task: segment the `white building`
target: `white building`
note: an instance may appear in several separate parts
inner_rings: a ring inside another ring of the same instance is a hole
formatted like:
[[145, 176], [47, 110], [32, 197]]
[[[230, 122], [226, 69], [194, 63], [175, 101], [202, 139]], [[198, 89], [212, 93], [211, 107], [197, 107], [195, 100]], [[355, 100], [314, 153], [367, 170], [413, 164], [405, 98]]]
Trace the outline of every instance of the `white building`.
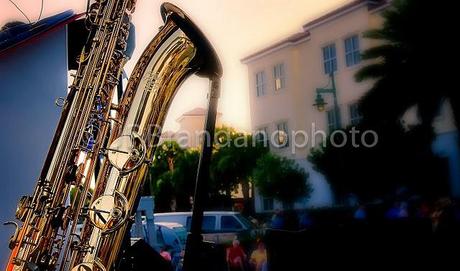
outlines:
[[[203, 131], [206, 117], [207, 113], [207, 110], [203, 108], [198, 107], [193, 109], [182, 114], [176, 121], [179, 125], [179, 129], [176, 131], [167, 131], [163, 132], [160, 139], [160, 143], [166, 140], [173, 140], [178, 142], [181, 147], [190, 148], [199, 148], [203, 137]], [[216, 127], [221, 126], [221, 120], [222, 114], [218, 112], [216, 118]]]
[[[303, 199], [295, 204], [294, 208], [317, 207], [333, 204], [333, 197], [328, 184], [323, 176], [314, 170], [306, 158], [311, 148], [322, 141], [323, 135], [319, 130], [326, 132], [335, 127], [335, 118], [332, 95], [323, 95], [327, 103], [326, 112], [319, 112], [314, 106], [317, 88], [330, 85], [330, 72], [334, 72], [342, 128], [360, 120], [361, 116], [357, 110], [357, 101], [371, 86], [371, 82], [359, 83], [355, 82], [354, 75], [365, 63], [360, 59], [360, 52], [373, 46], [375, 41], [363, 38], [364, 31], [381, 27], [383, 20], [380, 13], [388, 6], [387, 1], [356, 0], [303, 25], [302, 31], [242, 59], [242, 63], [247, 65], [249, 74], [251, 123], [252, 131], [263, 131], [272, 136], [270, 147], [272, 152], [294, 160], [310, 174], [310, 181], [314, 190], [309, 200]], [[453, 166], [451, 174], [456, 179], [457, 189], [460, 196], [460, 180], [458, 162], [458, 151], [448, 152], [441, 147], [451, 144], [457, 133], [450, 117], [443, 117], [441, 122], [437, 124], [438, 130], [442, 135], [434, 148], [444, 155], [449, 156]], [[282, 208], [282, 204], [269, 198], [264, 198], [256, 192], [256, 211], [261, 212]], [[306, 140], [305, 134], [292, 134], [292, 131], [305, 131], [308, 137], [308, 144], [301, 146]], [[447, 106], [444, 111], [449, 111]], [[299, 145], [294, 145], [294, 140]]]

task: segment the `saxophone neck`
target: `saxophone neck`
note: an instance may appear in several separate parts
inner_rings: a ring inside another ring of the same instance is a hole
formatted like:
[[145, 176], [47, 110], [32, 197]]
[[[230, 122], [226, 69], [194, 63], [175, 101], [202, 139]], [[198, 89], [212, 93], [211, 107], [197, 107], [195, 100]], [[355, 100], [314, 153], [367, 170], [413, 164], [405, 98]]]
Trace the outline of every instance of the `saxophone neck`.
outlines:
[[161, 7], [161, 15], [166, 24], [170, 20], [174, 22], [193, 42], [197, 49], [197, 54], [194, 60], [196, 65], [200, 68], [194, 73], [199, 76], [208, 78], [215, 82], [217, 79], [222, 77], [222, 66], [218, 56], [213, 47], [209, 41], [197, 25], [178, 7], [170, 3], [163, 3]]

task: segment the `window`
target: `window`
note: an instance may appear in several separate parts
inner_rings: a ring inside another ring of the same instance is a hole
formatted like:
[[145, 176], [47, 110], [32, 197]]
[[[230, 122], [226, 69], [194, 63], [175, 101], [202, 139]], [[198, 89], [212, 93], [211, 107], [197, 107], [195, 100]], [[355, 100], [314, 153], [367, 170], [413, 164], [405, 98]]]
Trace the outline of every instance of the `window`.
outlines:
[[[216, 222], [216, 217], [214, 216], [204, 216], [203, 218], [202, 229], [203, 233], [215, 232]], [[186, 226], [188, 231], [190, 231], [191, 227], [191, 216], [187, 217]]]
[[353, 104], [352, 103], [349, 107], [350, 117], [350, 123], [353, 125], [358, 125], [362, 118], [361, 112], [360, 114], [359, 108], [357, 103]]
[[241, 224], [242, 223], [245, 227], [246, 229], [250, 229], [255, 227], [255, 225], [248, 219], [242, 215], [240, 214], [236, 214], [235, 216], [237, 217]]
[[232, 216], [222, 216], [221, 219], [221, 230], [228, 230], [232, 231], [244, 229], [240, 222], [238, 222], [236, 218]]
[[335, 44], [331, 44], [322, 48], [323, 53], [323, 57], [324, 69], [325, 74], [330, 74], [336, 71], [337, 71], [337, 66], [336, 49]]
[[264, 211], [272, 211], [274, 208], [274, 200], [271, 198], [266, 198], [264, 197], [262, 202], [263, 206], [262, 207]]
[[266, 83], [265, 76], [265, 72], [263, 71], [256, 73], [256, 93], [258, 97], [265, 95], [265, 87]]
[[285, 77], [284, 64], [282, 63], [274, 66], [274, 70], [275, 88], [276, 91], [283, 89], [284, 89], [285, 85]]
[[281, 148], [288, 147], [289, 145], [288, 129], [286, 121], [281, 123], [277, 124], [277, 144], [279, 148]]
[[327, 111], [327, 117], [328, 129], [330, 133], [338, 128], [336, 124], [337, 124], [336, 117], [336, 113], [334, 109], [332, 109]]
[[267, 147], [269, 142], [268, 129], [267, 127], [262, 127], [261, 129], [260, 127], [256, 133], [256, 141], [263, 144], [263, 146]]
[[345, 54], [347, 68], [348, 67], [358, 64], [361, 60], [359, 45], [359, 37], [356, 35], [345, 39], [344, 44], [345, 42]]

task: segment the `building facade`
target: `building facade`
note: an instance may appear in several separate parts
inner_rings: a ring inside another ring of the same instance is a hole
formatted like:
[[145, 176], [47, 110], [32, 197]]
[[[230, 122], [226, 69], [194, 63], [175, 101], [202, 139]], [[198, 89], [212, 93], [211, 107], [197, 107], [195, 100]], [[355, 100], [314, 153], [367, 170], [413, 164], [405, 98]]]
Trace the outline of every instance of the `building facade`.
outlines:
[[[176, 131], [167, 131], [163, 132], [160, 139], [160, 143], [166, 140], [173, 140], [177, 142], [181, 147], [188, 148], [199, 148], [201, 144], [203, 136], [205, 122], [206, 118], [207, 110], [203, 108], [198, 107], [183, 113], [176, 121], [179, 125], [179, 129]], [[216, 127], [222, 126], [221, 120], [222, 114], [218, 111], [216, 118]]]
[[[332, 95], [322, 95], [326, 103], [325, 112], [320, 112], [314, 107], [317, 88], [331, 88], [331, 73], [334, 76], [341, 127], [359, 122], [361, 117], [357, 107], [357, 101], [371, 86], [371, 82], [356, 83], [353, 75], [366, 63], [360, 59], [360, 52], [374, 46], [375, 41], [363, 38], [363, 33], [368, 30], [381, 27], [383, 20], [381, 13], [388, 5], [387, 1], [356, 0], [303, 25], [302, 31], [264, 49], [242, 59], [242, 63], [247, 65], [249, 76], [249, 90], [251, 118], [251, 125], [254, 132], [261, 131], [269, 135], [270, 150], [279, 155], [296, 160], [298, 164], [310, 173], [310, 181], [314, 190], [309, 200], [303, 199], [295, 204], [295, 208], [317, 207], [333, 204], [333, 196], [325, 178], [313, 170], [312, 166], [306, 159], [311, 148], [318, 145], [325, 137], [328, 132], [336, 128], [338, 123]], [[256, 191], [256, 210], [260, 212], [282, 208], [281, 203], [261, 197]], [[440, 124], [444, 132], [453, 130], [448, 124]]]

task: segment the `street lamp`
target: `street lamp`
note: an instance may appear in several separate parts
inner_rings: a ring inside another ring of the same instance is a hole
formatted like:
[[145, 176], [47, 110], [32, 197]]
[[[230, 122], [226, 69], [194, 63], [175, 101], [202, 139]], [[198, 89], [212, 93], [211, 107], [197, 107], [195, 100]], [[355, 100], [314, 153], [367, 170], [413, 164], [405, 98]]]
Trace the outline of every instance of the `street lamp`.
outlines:
[[322, 96], [322, 94], [332, 94], [333, 96], [334, 106], [335, 124], [335, 128], [337, 129], [341, 127], [340, 114], [340, 109], [338, 105], [336, 91], [335, 81], [333, 73], [334, 72], [330, 73], [331, 83], [331, 87], [329, 88], [316, 88], [316, 93], [315, 104], [312, 105], [315, 106], [319, 112], [324, 112], [325, 108], [327, 104]]
[[315, 100], [315, 104], [313, 104], [313, 105], [318, 108], [316, 109], [320, 112], [324, 112], [326, 104], [327, 104], [324, 100], [321, 94], [319, 93], [318, 92]]

